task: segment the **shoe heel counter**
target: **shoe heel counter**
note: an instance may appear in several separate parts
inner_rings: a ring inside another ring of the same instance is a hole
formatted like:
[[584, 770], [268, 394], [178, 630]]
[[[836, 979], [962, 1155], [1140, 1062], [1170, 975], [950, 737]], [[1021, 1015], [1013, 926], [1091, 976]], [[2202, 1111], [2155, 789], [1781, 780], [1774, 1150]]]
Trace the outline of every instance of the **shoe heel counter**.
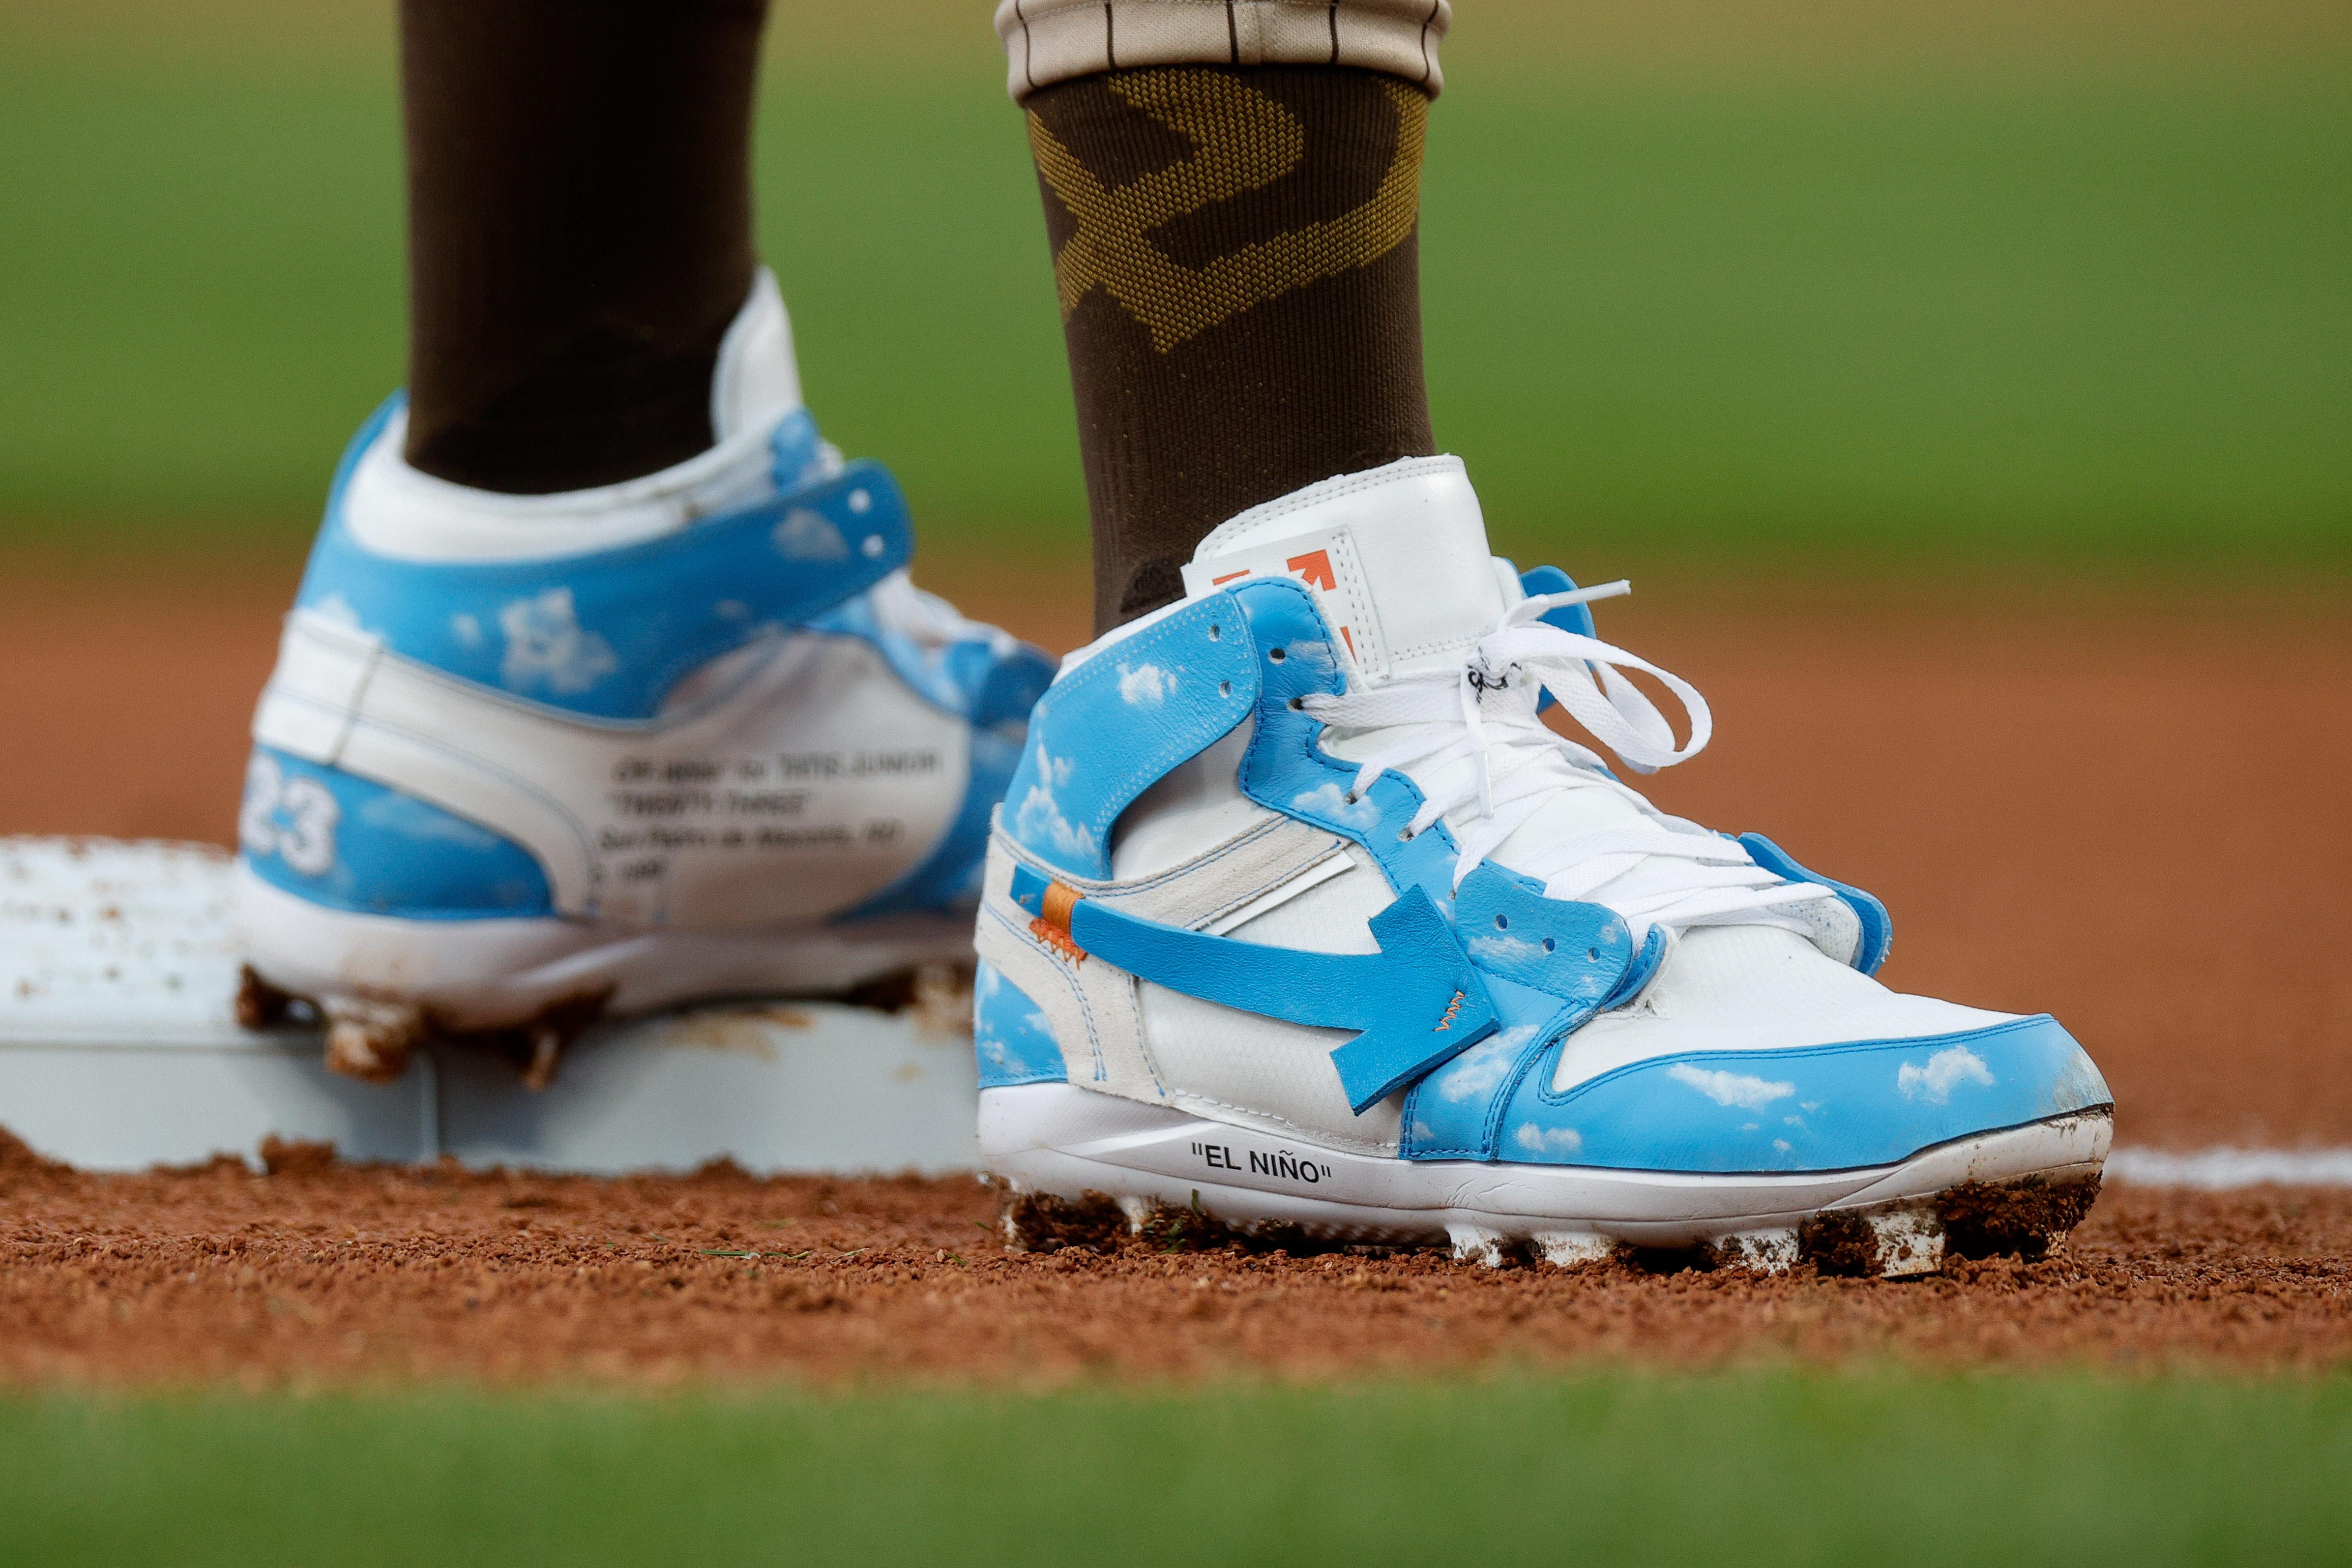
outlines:
[[[902, 492], [886, 468], [863, 459], [759, 500], [718, 505], [688, 527], [578, 554], [446, 560], [380, 553], [355, 536], [350, 516], [371, 450], [397, 434], [390, 426], [404, 405], [398, 397], [380, 408], [345, 453], [296, 601], [296, 611], [362, 632], [393, 654], [493, 691], [590, 720], [632, 721], [653, 718], [685, 677], [776, 629], [806, 626], [905, 565], [913, 538]], [[764, 476], [770, 455], [765, 437], [740, 458]], [[814, 426], [796, 415], [811, 445]]]
[[238, 821], [240, 858], [259, 879], [283, 891], [338, 910], [414, 919], [513, 918], [554, 914], [550, 881], [537, 859], [514, 841], [422, 799], [328, 765], [259, 744], [248, 760]]

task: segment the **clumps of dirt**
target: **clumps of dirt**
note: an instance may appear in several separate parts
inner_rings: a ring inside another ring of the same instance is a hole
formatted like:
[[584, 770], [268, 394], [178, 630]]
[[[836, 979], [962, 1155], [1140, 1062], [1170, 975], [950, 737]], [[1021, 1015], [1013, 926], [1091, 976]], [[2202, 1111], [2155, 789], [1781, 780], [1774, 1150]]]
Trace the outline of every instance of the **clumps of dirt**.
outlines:
[[0, 1192], [4, 1192], [22, 1182], [69, 1177], [73, 1173], [70, 1166], [43, 1155], [5, 1128], [0, 1128]]
[[1087, 1191], [1075, 1200], [1040, 1193], [1016, 1193], [1007, 1185], [1000, 1189], [1003, 1232], [1009, 1250], [1050, 1254], [1077, 1248], [1107, 1255], [1117, 1250], [1129, 1234], [1129, 1223], [1116, 1199], [1099, 1192]]
[[[1217, 1252], [1275, 1258], [1307, 1258], [1337, 1253], [1362, 1257], [1388, 1257], [1422, 1248], [1360, 1245], [1318, 1237], [1294, 1225], [1263, 1225], [1242, 1229], [1213, 1217], [1197, 1201], [1182, 1205], [1154, 1202], [1137, 1221], [1120, 1203], [1099, 1192], [1086, 1192], [1076, 1201], [1038, 1194], [1016, 1194], [1003, 1188], [999, 1212], [1009, 1248], [1044, 1253], [1080, 1247], [1106, 1257], [1128, 1248], [1158, 1255]], [[1444, 1244], [1433, 1243], [1429, 1249], [1442, 1251]]]
[[1837, 1278], [1866, 1278], [1877, 1274], [1881, 1266], [1879, 1239], [1866, 1217], [1855, 1211], [1829, 1210], [1805, 1220], [1799, 1227], [1799, 1256], [1822, 1276]]
[[847, 1005], [869, 1008], [894, 1016], [912, 1009], [919, 1026], [928, 1032], [968, 1036], [971, 1028], [975, 969], [971, 963], [929, 963], [896, 971], [854, 986], [835, 998]]
[[298, 999], [261, 979], [250, 964], [240, 966], [238, 988], [233, 1004], [235, 1018], [241, 1027], [252, 1030], [267, 1030], [288, 1024]]
[[759, 1178], [720, 1164], [681, 1177], [586, 1178], [279, 1157], [268, 1176], [229, 1156], [184, 1172], [108, 1176], [70, 1171], [0, 1142], [0, 1384], [492, 1381], [497, 1382], [917, 1378], [1035, 1379], [1344, 1375], [1600, 1362], [1700, 1366], [1748, 1358], [1811, 1363], [1893, 1358], [1935, 1364], [2095, 1363], [2158, 1370], [2183, 1363], [2352, 1367], [2352, 1191], [2277, 1190], [2217, 1194], [2128, 1188], [2104, 1195], [2063, 1251], [2037, 1258], [1948, 1257], [1944, 1270], [1901, 1282], [1825, 1276], [1817, 1262], [1857, 1237], [1816, 1237], [1816, 1260], [1777, 1275], [1692, 1253], [1622, 1255], [1579, 1268], [1485, 1268], [1439, 1247], [1381, 1249], [1222, 1234], [1189, 1205], [1146, 1215], [1139, 1231], [1110, 1198], [1013, 1205], [1036, 1249], [1004, 1247], [996, 1193], [967, 1178]]
[[2091, 1212], [2100, 1194], [2101, 1178], [2095, 1175], [2056, 1182], [2037, 1175], [2000, 1184], [1966, 1183], [1942, 1193], [1936, 1201], [1937, 1214], [1944, 1230], [1947, 1253], [1975, 1260], [2009, 1253], [2030, 1260], [2040, 1258], [2077, 1226]]
[[1214, 1251], [1231, 1246], [1248, 1246], [1248, 1239], [1206, 1213], [1196, 1201], [1192, 1206], [1155, 1204], [1137, 1228], [1136, 1238], [1140, 1245], [1162, 1253]]
[[258, 1153], [266, 1173], [271, 1176], [315, 1174], [331, 1169], [339, 1158], [333, 1142], [286, 1140], [271, 1133], [259, 1145]]

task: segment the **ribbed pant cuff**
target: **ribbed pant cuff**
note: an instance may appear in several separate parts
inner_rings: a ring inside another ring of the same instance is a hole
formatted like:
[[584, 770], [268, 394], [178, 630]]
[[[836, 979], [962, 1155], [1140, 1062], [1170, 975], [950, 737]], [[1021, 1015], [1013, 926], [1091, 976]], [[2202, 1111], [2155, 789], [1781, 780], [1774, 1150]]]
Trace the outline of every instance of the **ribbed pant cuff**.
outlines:
[[1055, 82], [1115, 68], [1171, 65], [1331, 65], [1375, 69], [1416, 84], [1434, 97], [1442, 87], [1438, 47], [1452, 20], [1450, 0], [1003, 0], [993, 20], [1009, 56], [1009, 89], [1016, 101]]

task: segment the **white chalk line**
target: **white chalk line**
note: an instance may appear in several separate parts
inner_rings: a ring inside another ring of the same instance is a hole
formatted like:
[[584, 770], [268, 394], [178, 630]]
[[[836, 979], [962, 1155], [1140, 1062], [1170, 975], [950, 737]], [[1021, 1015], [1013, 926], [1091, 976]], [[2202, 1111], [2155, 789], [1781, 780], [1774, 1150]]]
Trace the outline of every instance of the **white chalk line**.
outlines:
[[2173, 1186], [2220, 1192], [2263, 1184], [2334, 1187], [2352, 1186], [2352, 1148], [2286, 1150], [2221, 1146], [2186, 1153], [2126, 1146], [2111, 1151], [2104, 1171], [2106, 1180], [2132, 1184]]

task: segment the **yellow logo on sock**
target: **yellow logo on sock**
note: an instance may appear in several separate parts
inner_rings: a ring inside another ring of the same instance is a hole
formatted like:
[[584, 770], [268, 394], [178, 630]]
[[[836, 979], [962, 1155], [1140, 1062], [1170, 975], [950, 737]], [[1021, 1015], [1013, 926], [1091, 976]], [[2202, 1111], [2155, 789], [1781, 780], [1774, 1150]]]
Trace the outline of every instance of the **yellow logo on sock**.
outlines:
[[1274, 183], [1297, 168], [1305, 153], [1305, 130], [1287, 108], [1226, 73], [1168, 68], [1109, 77], [1110, 89], [1192, 142], [1192, 157], [1117, 188], [1108, 189], [1032, 113], [1027, 117], [1033, 150], [1043, 176], [1077, 224], [1054, 261], [1062, 312], [1066, 317], [1098, 286], [1150, 330], [1155, 350], [1164, 353], [1248, 308], [1314, 282], [1370, 264], [1399, 247], [1414, 228], [1428, 102], [1423, 93], [1401, 81], [1381, 84], [1399, 112], [1399, 131], [1392, 162], [1371, 199], [1348, 213], [1251, 244], [1198, 268], [1173, 261], [1152, 243], [1150, 232], [1160, 225]]

